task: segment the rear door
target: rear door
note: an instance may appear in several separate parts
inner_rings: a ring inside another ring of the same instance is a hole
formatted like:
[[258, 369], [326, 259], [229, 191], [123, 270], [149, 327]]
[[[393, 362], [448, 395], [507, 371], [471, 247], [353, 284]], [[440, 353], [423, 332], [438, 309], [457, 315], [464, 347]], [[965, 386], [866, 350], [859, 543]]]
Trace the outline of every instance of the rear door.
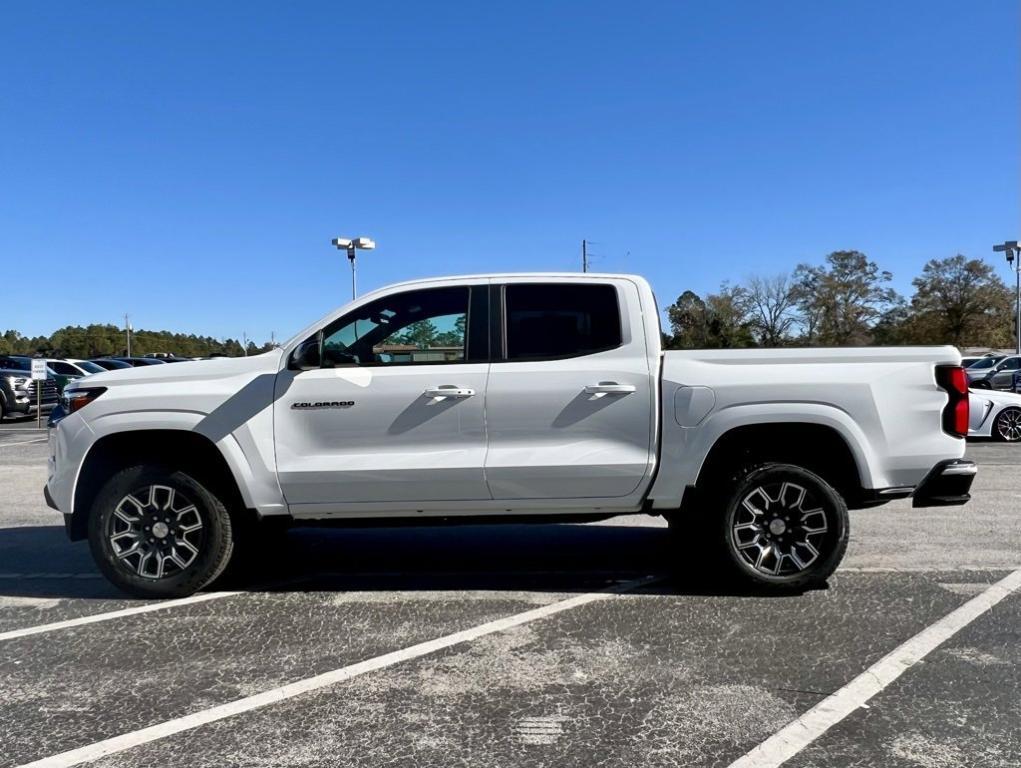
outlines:
[[308, 346], [320, 355], [320, 368], [294, 371], [294, 359], [278, 374], [274, 402], [274, 425], [278, 473], [283, 493], [293, 512], [312, 515], [372, 508], [380, 503], [414, 511], [417, 502], [490, 499], [483, 471], [486, 441], [484, 420], [488, 349], [488, 285], [423, 288], [390, 294], [350, 311], [299, 346], [295, 353]]
[[653, 378], [640, 314], [638, 289], [629, 280], [559, 279], [540, 282], [521, 277], [494, 287], [496, 341], [487, 392], [487, 424], [489, 444], [485, 467], [488, 486], [495, 500], [627, 499], [644, 491], [643, 480], [652, 469], [655, 415]]
[[1015, 372], [1021, 369], [1021, 357], [1016, 356], [1012, 356], [1001, 362], [996, 373], [994, 373], [991, 382], [992, 389], [1008, 389], [1012, 388], [1013, 377]]

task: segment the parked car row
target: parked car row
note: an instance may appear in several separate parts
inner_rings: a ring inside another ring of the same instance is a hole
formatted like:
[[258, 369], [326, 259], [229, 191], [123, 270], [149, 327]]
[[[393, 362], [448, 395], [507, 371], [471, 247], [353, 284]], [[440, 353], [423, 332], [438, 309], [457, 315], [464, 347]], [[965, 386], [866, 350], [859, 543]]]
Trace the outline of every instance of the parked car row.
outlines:
[[40, 409], [44, 414], [50, 412], [56, 405], [62, 392], [68, 383], [97, 373], [143, 366], [160, 365], [191, 360], [162, 353], [138, 357], [116, 356], [96, 357], [91, 359], [59, 358], [45, 358], [47, 366], [47, 380], [40, 382], [33, 381], [31, 377], [32, 357], [23, 355], [0, 355], [0, 421], [7, 416], [34, 416]]
[[46, 380], [39, 381], [31, 379], [31, 358], [22, 356], [6, 356], [0, 356], [0, 420], [9, 415], [22, 416], [35, 415], [40, 409], [46, 414], [55, 407], [60, 394], [56, 377], [51, 371]]

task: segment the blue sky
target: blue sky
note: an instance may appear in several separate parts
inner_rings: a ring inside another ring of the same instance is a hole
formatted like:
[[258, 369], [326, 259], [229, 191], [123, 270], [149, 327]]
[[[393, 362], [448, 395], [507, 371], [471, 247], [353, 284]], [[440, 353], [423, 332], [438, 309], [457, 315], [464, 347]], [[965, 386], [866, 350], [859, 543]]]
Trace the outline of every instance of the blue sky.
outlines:
[[902, 292], [927, 259], [960, 253], [995, 260], [989, 246], [1019, 233], [1019, 5], [1015, 2], [796, 2], [232, 3], [202, 2], [7, 3], [0, 38], [0, 266], [5, 285], [0, 324], [32, 335], [70, 324], [117, 321], [129, 311], [135, 326], [261, 340], [286, 337], [349, 297], [347, 263], [328, 243], [333, 235], [370, 235], [380, 247], [360, 260], [360, 289], [420, 276], [480, 271], [580, 269], [580, 239], [592, 239], [596, 270], [640, 272], [651, 279], [662, 307], [687, 288], [702, 292], [755, 273], [772, 274], [843, 248], [859, 248], [892, 272]]

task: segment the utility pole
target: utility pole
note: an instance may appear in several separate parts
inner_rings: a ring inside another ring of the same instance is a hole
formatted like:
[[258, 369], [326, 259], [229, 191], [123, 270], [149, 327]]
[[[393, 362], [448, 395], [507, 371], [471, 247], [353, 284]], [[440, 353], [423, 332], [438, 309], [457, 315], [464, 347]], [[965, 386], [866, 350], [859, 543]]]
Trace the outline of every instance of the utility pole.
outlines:
[[129, 320], [129, 314], [125, 313], [124, 318], [125, 323], [126, 341], [126, 345], [127, 357], [131, 357], [131, 328]]
[[582, 239], [582, 253], [583, 269], [583, 273], [587, 273], [588, 271], [587, 239]]
[[1016, 354], [1021, 355], [1021, 252], [1018, 241], [1008, 241], [993, 246], [994, 252], [1004, 252], [1009, 268], [1014, 269], [1016, 276], [1015, 336], [1016, 342]]

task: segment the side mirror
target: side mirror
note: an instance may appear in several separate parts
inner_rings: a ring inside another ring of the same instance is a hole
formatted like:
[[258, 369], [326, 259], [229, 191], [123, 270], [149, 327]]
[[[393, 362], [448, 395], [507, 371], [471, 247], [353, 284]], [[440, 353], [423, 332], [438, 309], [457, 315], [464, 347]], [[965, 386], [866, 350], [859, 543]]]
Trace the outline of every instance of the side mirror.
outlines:
[[318, 333], [316, 336], [301, 343], [294, 351], [291, 355], [288, 367], [292, 370], [305, 371], [319, 369], [321, 366], [321, 357]]

